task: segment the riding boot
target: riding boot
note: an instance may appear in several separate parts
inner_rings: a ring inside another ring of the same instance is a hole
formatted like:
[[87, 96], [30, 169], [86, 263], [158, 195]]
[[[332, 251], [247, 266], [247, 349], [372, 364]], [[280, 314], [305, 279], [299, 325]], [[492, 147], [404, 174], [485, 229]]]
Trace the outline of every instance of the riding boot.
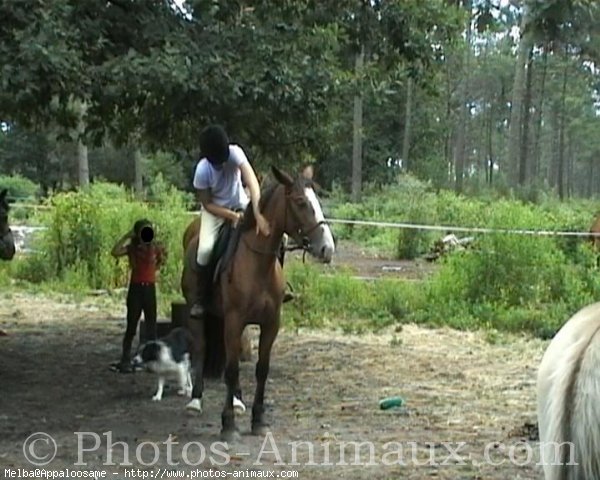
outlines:
[[212, 279], [210, 274], [211, 270], [209, 266], [205, 266], [197, 265], [196, 282], [196, 299], [190, 311], [190, 317], [202, 318], [208, 306], [209, 289]]

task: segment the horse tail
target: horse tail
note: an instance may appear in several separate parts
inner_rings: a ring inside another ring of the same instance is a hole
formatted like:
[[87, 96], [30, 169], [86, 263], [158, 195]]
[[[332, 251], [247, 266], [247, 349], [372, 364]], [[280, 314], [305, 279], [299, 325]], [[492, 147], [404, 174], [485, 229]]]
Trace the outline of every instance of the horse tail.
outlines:
[[538, 376], [538, 414], [540, 437], [540, 449], [546, 480], [582, 480], [600, 477], [600, 431], [597, 427], [600, 422], [600, 379], [597, 374], [600, 369], [600, 303], [581, 309], [559, 332], [553, 340], [544, 355]]
[[207, 314], [205, 318], [205, 324], [204, 328], [205, 336], [205, 342], [204, 377], [208, 378], [219, 379], [222, 377], [226, 361], [226, 353], [224, 339], [224, 324], [223, 319], [218, 316]]

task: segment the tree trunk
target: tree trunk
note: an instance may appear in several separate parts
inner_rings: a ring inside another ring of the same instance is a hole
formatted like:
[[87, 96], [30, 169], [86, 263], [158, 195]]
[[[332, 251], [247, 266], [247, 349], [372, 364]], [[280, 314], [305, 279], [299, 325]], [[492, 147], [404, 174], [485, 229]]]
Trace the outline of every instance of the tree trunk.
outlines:
[[507, 175], [513, 185], [517, 183], [518, 175], [518, 163], [522, 124], [522, 106], [525, 88], [525, 67], [531, 46], [530, 35], [524, 33], [527, 20], [527, 12], [525, 11], [522, 19], [520, 28], [521, 34], [514, 78], [512, 96], [509, 130], [509, 136], [507, 162], [508, 171]]
[[532, 99], [533, 55], [533, 51], [532, 47], [529, 51], [526, 72], [526, 85], [523, 104], [522, 115], [522, 133], [520, 141], [519, 176], [519, 185], [524, 186], [528, 179], [530, 167], [529, 166], [530, 162], [528, 153], [529, 135], [529, 128], [530, 114]]
[[406, 171], [411, 171], [413, 167], [412, 163], [409, 159], [410, 141], [412, 109], [413, 97], [413, 80], [409, 75], [407, 85], [406, 102], [403, 140], [402, 149], [402, 161], [405, 167]]
[[537, 110], [536, 108], [535, 129], [534, 137], [533, 160], [531, 165], [532, 169], [531, 174], [533, 178], [537, 177], [541, 170], [541, 150], [540, 145], [542, 130], [543, 109], [545, 96], [545, 87], [547, 71], [548, 55], [546, 46], [544, 46], [543, 58], [542, 73], [540, 84], [539, 100]]
[[558, 182], [558, 191], [560, 200], [564, 200], [565, 194], [564, 188], [565, 186], [564, 178], [565, 168], [565, 140], [566, 118], [566, 93], [568, 74], [568, 63], [565, 58], [565, 66], [563, 74], [563, 79], [560, 103], [559, 132], [558, 170], [557, 180]]
[[[444, 161], [445, 168], [448, 173], [447, 181], [449, 181], [451, 177], [452, 165], [451, 150], [452, 132], [452, 128], [446, 128], [444, 136], [444, 143], [443, 147]], [[452, 103], [451, 105], [452, 92], [450, 78], [450, 71], [448, 66], [448, 62], [445, 62], [446, 74], [446, 115], [444, 125], [449, 126], [453, 124], [451, 120], [452, 114]]]
[[567, 197], [572, 198], [574, 194], [574, 180], [573, 176], [574, 162], [574, 142], [573, 135], [569, 132], [567, 139]]
[[550, 151], [548, 179], [550, 187], [557, 189], [558, 185], [559, 154], [558, 156], [559, 144], [558, 139], [560, 135], [559, 105], [558, 100], [555, 100], [552, 105], [551, 110], [551, 130], [552, 130]]
[[135, 193], [138, 198], [143, 198], [143, 175], [142, 156], [139, 148], [134, 147], [133, 155], [134, 165], [134, 189]]
[[80, 189], [87, 189], [89, 186], [89, 173], [88, 150], [84, 137], [85, 129], [85, 117], [87, 109], [85, 102], [78, 101], [74, 104], [78, 115], [78, 121], [77, 132], [78, 136], [77, 143], [78, 171], [78, 181]]
[[364, 46], [362, 46], [360, 53], [357, 54], [355, 61], [355, 75], [360, 87], [354, 98], [353, 133], [352, 177], [352, 200], [357, 203], [361, 198], [362, 182], [362, 141], [363, 129], [362, 125], [363, 117], [362, 77], [364, 61]]
[[494, 113], [493, 102], [490, 103], [487, 136], [487, 155], [486, 176], [486, 180], [487, 184], [491, 186], [493, 183], [494, 160], [493, 153], [493, 125]]
[[465, 1], [465, 9], [468, 11], [466, 33], [466, 47], [462, 72], [463, 78], [461, 83], [460, 100], [460, 112], [455, 152], [455, 191], [460, 194], [463, 190], [463, 186], [466, 150], [466, 126], [469, 116], [467, 96], [468, 97], [470, 73], [469, 69], [470, 65], [471, 45], [472, 30], [471, 26], [472, 8], [472, 0]]
[[78, 154], [78, 174], [79, 184], [80, 188], [85, 189], [89, 188], [89, 170], [88, 153], [88, 149], [86, 145], [80, 140], [78, 142], [78, 146], [77, 150]]
[[588, 166], [587, 185], [587, 193], [586, 197], [591, 199], [594, 195], [595, 175], [595, 169], [594, 167], [596, 155], [590, 155], [588, 162]]

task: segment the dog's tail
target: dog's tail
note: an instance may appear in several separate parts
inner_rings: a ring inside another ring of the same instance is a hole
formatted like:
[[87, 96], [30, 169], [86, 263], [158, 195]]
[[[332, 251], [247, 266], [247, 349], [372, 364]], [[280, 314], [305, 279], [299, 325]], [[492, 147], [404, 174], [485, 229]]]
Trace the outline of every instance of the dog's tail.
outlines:
[[600, 422], [600, 380], [597, 373], [600, 369], [600, 333], [592, 318], [599, 316], [596, 312], [600, 305], [581, 310], [572, 320], [573, 325], [567, 325], [563, 332], [559, 332], [544, 355], [538, 377], [538, 408], [541, 461], [544, 466], [545, 480], [582, 480], [600, 477], [600, 429], [595, 428]]

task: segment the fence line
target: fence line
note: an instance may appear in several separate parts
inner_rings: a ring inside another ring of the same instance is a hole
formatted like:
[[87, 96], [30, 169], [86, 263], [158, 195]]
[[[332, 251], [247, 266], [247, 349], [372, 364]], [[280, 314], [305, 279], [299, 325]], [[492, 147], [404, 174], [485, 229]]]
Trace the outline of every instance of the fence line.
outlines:
[[479, 233], [499, 233], [528, 235], [547, 236], [600, 237], [600, 233], [562, 231], [542, 230], [520, 229], [502, 229], [479, 227], [466, 227], [439, 225], [430, 225], [420, 224], [371, 221], [336, 219], [327, 219], [327, 223], [369, 226], [388, 228], [400, 228], [437, 231], [454, 232]]
[[[465, 227], [441, 225], [432, 225], [392, 222], [373, 221], [330, 218], [326, 218], [327, 223], [366, 226], [370, 226], [382, 228], [396, 228], [452, 232], [477, 233], [499, 233], [528, 235], [549, 236], [596, 237], [600, 237], [600, 233], [559, 231], [515, 229], [499, 229], [480, 227]], [[199, 215], [200, 211], [188, 211], [188, 215]]]
[[[390, 222], [331, 218], [327, 218], [326, 221], [331, 224], [367, 226], [383, 228], [411, 229], [433, 231], [473, 233], [496, 233], [539, 236], [578, 237], [600, 237], [600, 233], [565, 231], [539, 230], [527, 229], [511, 229], [476, 227], [467, 227], [444, 225], [432, 225], [397, 222]], [[185, 213], [189, 215], [199, 215], [200, 211], [186, 211]], [[37, 205], [38, 208], [44, 208], [48, 209], [53, 207], [42, 205]], [[30, 206], [27, 204], [13, 204], [13, 206]], [[36, 207], [34, 204], [30, 207]]]

